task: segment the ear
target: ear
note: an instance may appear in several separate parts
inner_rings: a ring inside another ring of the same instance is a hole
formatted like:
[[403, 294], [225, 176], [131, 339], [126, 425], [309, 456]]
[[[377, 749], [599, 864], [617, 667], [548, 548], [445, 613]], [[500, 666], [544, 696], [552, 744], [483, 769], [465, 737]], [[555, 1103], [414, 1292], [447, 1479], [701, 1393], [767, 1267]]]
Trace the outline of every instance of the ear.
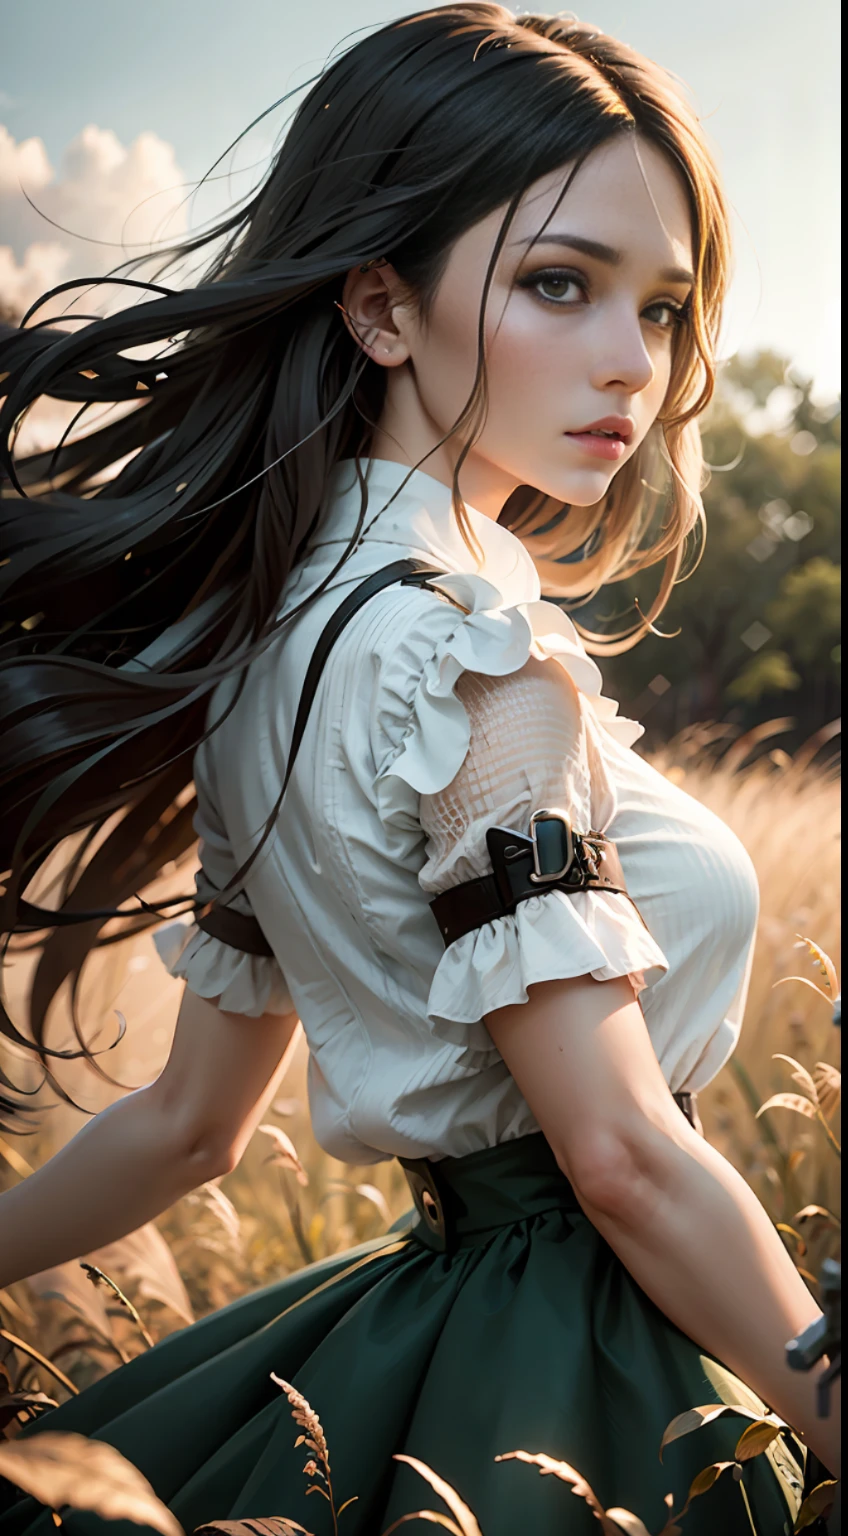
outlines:
[[404, 300], [404, 290], [397, 273], [389, 262], [363, 272], [358, 265], [347, 274], [340, 307], [342, 318], [350, 334], [370, 359], [384, 367], [395, 367], [407, 361], [410, 355], [406, 323], [409, 306]]

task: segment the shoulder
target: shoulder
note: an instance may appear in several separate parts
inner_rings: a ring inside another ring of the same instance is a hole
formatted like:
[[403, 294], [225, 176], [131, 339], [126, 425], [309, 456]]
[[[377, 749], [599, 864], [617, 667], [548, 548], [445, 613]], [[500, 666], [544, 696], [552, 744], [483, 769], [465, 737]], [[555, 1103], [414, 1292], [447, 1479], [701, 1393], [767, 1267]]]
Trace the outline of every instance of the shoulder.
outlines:
[[503, 676], [521, 670], [532, 653], [533, 631], [523, 606], [504, 607], [498, 590], [480, 577], [453, 574], [439, 577], [436, 589], [390, 589], [373, 600], [347, 651], [346, 664], [361, 675], [366, 662], [372, 679], [371, 739], [378, 774], [395, 772], [419, 793], [431, 791], [437, 779], [447, 783], [468, 749], [469, 731], [467, 714], [456, 690], [463, 673]]

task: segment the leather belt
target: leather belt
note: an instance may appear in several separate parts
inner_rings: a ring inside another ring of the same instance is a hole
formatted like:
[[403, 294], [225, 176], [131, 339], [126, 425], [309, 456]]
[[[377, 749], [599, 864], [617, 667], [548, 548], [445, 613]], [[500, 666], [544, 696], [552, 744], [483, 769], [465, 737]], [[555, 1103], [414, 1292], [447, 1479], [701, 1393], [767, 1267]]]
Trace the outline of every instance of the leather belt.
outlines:
[[454, 886], [434, 898], [430, 904], [446, 947], [468, 932], [498, 918], [513, 914], [520, 902], [550, 889], [569, 893], [592, 890], [628, 895], [616, 845], [600, 833], [574, 834], [567, 813], [557, 809], [543, 809], [531, 816], [529, 836], [505, 827], [488, 828], [486, 837], [493, 873]]

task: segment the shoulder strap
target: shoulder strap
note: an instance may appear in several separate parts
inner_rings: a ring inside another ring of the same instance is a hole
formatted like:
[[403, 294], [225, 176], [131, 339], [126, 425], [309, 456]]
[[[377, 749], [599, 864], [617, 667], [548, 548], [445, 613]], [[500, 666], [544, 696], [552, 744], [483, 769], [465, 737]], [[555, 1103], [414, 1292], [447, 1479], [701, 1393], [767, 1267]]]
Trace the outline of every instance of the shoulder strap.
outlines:
[[[308, 666], [295, 716], [287, 764], [278, 802], [279, 807], [290, 779], [322, 674], [333, 646], [354, 615], [378, 592], [394, 584], [427, 586], [431, 580], [446, 573], [412, 558], [405, 558], [385, 567], [369, 576], [350, 592], [334, 612], [321, 634]], [[249, 954], [271, 956], [273, 952], [256, 918], [213, 903], [196, 918], [197, 926], [212, 937]]]

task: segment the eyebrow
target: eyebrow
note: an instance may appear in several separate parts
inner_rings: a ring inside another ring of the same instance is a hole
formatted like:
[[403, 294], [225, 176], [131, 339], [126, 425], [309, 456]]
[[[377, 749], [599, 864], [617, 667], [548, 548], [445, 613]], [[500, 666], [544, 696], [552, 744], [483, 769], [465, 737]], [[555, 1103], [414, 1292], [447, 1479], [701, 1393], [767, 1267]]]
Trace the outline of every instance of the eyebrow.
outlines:
[[[535, 244], [554, 244], [567, 247], [611, 266], [619, 266], [623, 260], [623, 252], [604, 243], [581, 236], [563, 232], [547, 232], [537, 238], [514, 242], [529, 247]], [[693, 284], [695, 280], [693, 272], [684, 267], [669, 267], [662, 270], [659, 276], [665, 281], [683, 284]]]

